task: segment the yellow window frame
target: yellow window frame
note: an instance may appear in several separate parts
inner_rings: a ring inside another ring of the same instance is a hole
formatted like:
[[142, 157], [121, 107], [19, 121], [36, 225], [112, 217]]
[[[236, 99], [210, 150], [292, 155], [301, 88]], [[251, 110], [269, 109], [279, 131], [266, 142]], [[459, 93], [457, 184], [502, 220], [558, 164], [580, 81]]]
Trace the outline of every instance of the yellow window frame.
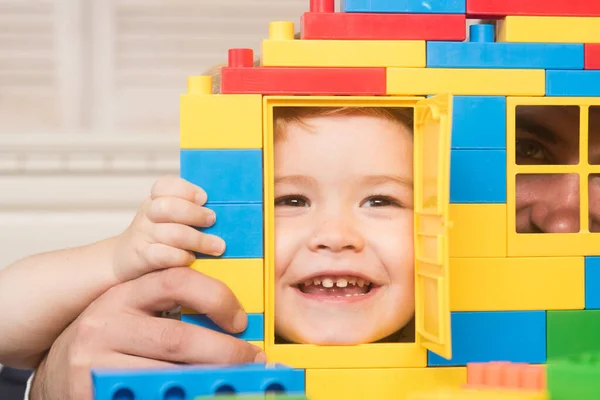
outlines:
[[[600, 233], [589, 233], [589, 210], [588, 175], [600, 173], [600, 165], [590, 165], [588, 156], [589, 120], [589, 106], [600, 106], [600, 98], [578, 97], [507, 97], [507, 104], [507, 244], [508, 256], [515, 257], [538, 256], [581, 256], [596, 255], [600, 253]], [[536, 234], [516, 233], [516, 178], [517, 174], [577, 174], [580, 178], [580, 233], [542, 233]], [[516, 165], [516, 106], [542, 106], [580, 106], [579, 157], [579, 163], [575, 165]]]
[[[447, 358], [451, 356], [448, 266], [449, 262], [447, 226], [449, 199], [449, 167], [452, 96], [437, 96], [427, 99], [420, 97], [338, 97], [296, 96], [265, 96], [263, 101], [264, 123], [264, 162], [265, 296], [265, 350], [270, 361], [283, 363], [298, 368], [382, 368], [427, 367], [427, 349]], [[415, 261], [416, 341], [412, 343], [367, 344], [354, 346], [323, 346], [303, 344], [275, 344], [274, 331], [274, 187], [273, 108], [290, 107], [409, 107], [415, 109], [415, 176], [430, 179], [439, 174], [434, 186], [415, 181], [415, 198], [418, 204], [415, 208]], [[424, 163], [436, 161], [434, 169]]]

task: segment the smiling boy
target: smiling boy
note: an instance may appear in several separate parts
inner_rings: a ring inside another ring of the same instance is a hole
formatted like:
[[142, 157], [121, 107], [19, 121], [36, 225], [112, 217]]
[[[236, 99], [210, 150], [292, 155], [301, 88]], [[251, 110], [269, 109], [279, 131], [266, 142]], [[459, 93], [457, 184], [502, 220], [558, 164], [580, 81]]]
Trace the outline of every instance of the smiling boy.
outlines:
[[413, 155], [412, 108], [276, 108], [274, 120], [275, 264], [275, 330], [280, 342], [347, 345], [380, 341], [414, 341], [414, 332], [407, 332], [414, 314], [413, 199]]

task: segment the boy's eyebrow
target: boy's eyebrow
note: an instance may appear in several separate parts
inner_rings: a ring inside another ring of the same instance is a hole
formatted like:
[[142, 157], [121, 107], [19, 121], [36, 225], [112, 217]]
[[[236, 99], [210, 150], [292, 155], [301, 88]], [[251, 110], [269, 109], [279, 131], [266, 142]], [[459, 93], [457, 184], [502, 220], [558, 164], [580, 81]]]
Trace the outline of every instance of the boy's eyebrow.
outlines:
[[293, 184], [304, 185], [308, 186], [314, 184], [315, 181], [314, 178], [304, 175], [287, 175], [289, 176], [277, 177], [277, 175], [274, 179], [275, 184], [281, 183], [286, 184]]
[[413, 186], [413, 181], [412, 177], [403, 177], [395, 175], [370, 175], [363, 178], [364, 183], [370, 184], [374, 185], [387, 183], [392, 182], [405, 186]]
[[518, 117], [516, 125], [517, 129], [524, 130], [533, 135], [550, 143], [554, 144], [558, 144], [558, 137], [554, 131], [548, 128], [540, 123], [530, 120], [525, 117]]

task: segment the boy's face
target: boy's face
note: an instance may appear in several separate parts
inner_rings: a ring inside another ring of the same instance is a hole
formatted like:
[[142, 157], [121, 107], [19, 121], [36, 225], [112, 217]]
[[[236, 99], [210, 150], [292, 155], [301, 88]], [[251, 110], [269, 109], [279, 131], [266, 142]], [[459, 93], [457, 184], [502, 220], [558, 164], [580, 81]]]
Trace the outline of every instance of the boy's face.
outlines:
[[413, 238], [413, 148], [411, 132], [399, 123], [371, 116], [330, 116], [306, 119], [308, 127], [298, 124], [290, 124], [283, 139], [275, 141], [275, 333], [290, 342], [320, 344], [353, 344], [370, 342], [386, 337], [403, 327], [412, 318], [414, 309]]
[[[580, 107], [548, 106], [528, 106], [517, 108], [517, 125], [516, 162], [520, 165], [577, 165], [579, 161], [597, 165], [600, 164], [600, 108], [590, 108], [589, 119], [588, 154], [580, 154]], [[523, 174], [516, 177], [516, 225], [518, 233], [574, 233], [580, 231], [580, 179], [587, 179], [586, 175], [566, 174], [529, 175]], [[590, 176], [589, 181], [589, 226], [591, 232], [600, 232], [600, 176]]]

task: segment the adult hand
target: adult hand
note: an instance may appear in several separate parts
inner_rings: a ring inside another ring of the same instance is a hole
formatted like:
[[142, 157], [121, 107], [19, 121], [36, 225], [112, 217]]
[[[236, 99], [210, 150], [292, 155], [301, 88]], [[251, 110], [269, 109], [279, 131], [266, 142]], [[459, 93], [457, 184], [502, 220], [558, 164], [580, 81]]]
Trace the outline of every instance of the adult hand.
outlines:
[[243, 331], [247, 324], [247, 317], [235, 296], [225, 284], [186, 267], [182, 267], [154, 272], [114, 287], [97, 299], [61, 334], [37, 369], [30, 395], [30, 400], [92, 400], [91, 368], [135, 368], [172, 367], [175, 363], [198, 364], [230, 364], [267, 361], [264, 353], [257, 347], [237, 338], [176, 320], [158, 317], [159, 313], [181, 305], [205, 314], [226, 331], [233, 333]]

